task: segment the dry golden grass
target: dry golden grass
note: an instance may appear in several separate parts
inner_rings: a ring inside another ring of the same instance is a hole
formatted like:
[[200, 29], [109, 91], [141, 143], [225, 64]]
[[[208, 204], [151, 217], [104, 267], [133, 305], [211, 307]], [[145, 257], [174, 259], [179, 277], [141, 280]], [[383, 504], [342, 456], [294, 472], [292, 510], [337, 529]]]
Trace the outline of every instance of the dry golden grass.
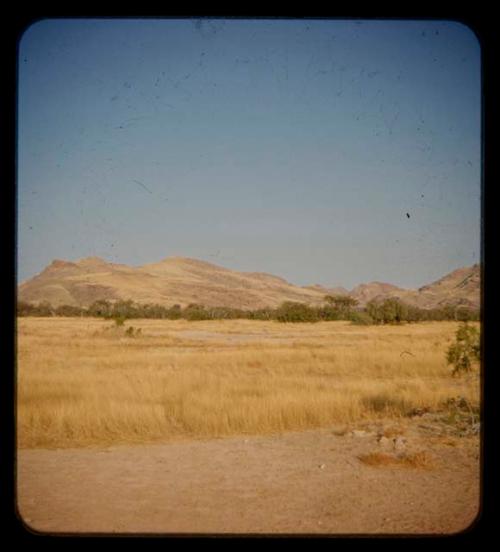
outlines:
[[[453, 378], [445, 360], [445, 352], [458, 326], [450, 321], [386, 327], [358, 327], [345, 322], [326, 322], [314, 324], [287, 324], [259, 321], [206, 321], [201, 322], [146, 320], [130, 321], [120, 330], [112, 329], [112, 322], [96, 319], [22, 318], [18, 321], [17, 392], [18, 443], [20, 447], [60, 447], [161, 440], [182, 437], [209, 437], [236, 434], [257, 434], [340, 425], [380, 417], [397, 419], [414, 408], [429, 406], [434, 408], [450, 397], [460, 395], [477, 404], [479, 397], [479, 377]], [[142, 337], [126, 337], [123, 332], [129, 324], [142, 329]]]
[[431, 469], [435, 464], [431, 456], [425, 450], [410, 454], [403, 454], [397, 455], [378, 452], [374, 452], [359, 456], [359, 459], [364, 463], [373, 467], [398, 467], [420, 469]]
[[405, 428], [404, 428], [400, 426], [390, 426], [383, 429], [381, 436], [388, 438], [392, 438], [403, 435], [405, 432]]

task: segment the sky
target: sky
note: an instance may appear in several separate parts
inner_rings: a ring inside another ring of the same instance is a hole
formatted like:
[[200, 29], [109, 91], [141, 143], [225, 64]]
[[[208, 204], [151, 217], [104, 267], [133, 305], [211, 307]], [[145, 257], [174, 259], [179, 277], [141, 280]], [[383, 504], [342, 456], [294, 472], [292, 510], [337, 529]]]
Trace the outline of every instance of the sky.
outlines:
[[480, 44], [468, 26], [452, 21], [157, 19], [47, 19], [36, 22], [25, 31], [18, 44], [17, 209], [17, 281], [30, 279], [54, 259], [74, 260], [95, 255], [112, 262], [137, 266], [175, 255], [196, 258], [236, 270], [269, 272], [298, 285], [353, 286], [370, 281], [382, 281], [408, 288], [424, 285], [459, 267], [480, 263], [481, 217], [481, 85]]

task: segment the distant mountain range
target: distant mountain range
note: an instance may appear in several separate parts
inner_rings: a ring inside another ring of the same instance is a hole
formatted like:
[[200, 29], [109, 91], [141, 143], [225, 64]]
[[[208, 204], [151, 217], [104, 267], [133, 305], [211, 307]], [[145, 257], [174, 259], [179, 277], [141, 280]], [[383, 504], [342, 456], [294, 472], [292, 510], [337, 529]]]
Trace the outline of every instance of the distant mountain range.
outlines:
[[18, 286], [18, 300], [30, 303], [49, 302], [52, 306], [71, 305], [87, 307], [98, 299], [117, 300], [132, 300], [138, 303], [154, 303], [169, 307], [175, 304], [185, 306], [191, 303], [247, 309], [275, 307], [285, 301], [293, 301], [316, 305], [323, 303], [325, 295], [348, 295], [358, 300], [361, 307], [371, 300], [380, 300], [390, 297], [398, 298], [408, 304], [424, 308], [433, 308], [448, 305], [461, 305], [472, 308], [480, 308], [480, 265], [457, 269], [438, 280], [416, 290], [400, 288], [389, 283], [373, 282], [359, 285], [350, 291], [341, 287], [330, 288], [318, 285], [296, 286], [277, 276], [260, 272], [241, 272], [225, 268], [203, 261], [181, 257], [169, 257], [159, 262], [138, 267], [121, 264], [109, 263], [99, 257], [89, 257], [74, 262], [55, 260], [39, 274]]

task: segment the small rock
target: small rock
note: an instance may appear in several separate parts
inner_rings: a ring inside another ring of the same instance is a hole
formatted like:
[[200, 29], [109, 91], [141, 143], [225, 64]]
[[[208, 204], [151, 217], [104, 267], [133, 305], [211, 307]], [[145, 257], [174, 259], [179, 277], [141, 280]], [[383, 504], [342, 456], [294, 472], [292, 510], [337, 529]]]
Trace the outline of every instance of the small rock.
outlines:
[[351, 436], [354, 437], [365, 437], [367, 434], [368, 433], [364, 430], [355, 430], [351, 431]]
[[430, 407], [419, 407], [421, 408], [416, 408], [410, 411], [409, 414], [410, 417], [422, 416], [430, 412]]
[[319, 469], [323, 469], [327, 466], [325, 464], [321, 464], [317, 467], [319, 467]]

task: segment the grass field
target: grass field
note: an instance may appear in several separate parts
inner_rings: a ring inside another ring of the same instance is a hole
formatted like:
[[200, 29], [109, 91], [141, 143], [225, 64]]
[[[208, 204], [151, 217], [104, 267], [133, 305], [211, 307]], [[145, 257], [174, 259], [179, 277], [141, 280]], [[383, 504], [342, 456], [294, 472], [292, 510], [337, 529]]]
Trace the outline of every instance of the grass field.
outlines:
[[[477, 367], [471, 376], [452, 378], [444, 353], [453, 339], [458, 324], [452, 322], [433, 322], [396, 326], [354, 326], [347, 322], [324, 322], [313, 324], [288, 324], [249, 320], [199, 322], [156, 320], [132, 320], [119, 329], [110, 321], [85, 318], [19, 318], [17, 332], [17, 413], [18, 447], [74, 447], [115, 443], [135, 443], [184, 437], [210, 437], [237, 434], [257, 434], [342, 425], [380, 417], [396, 419], [419, 407], [439, 408], [447, 399], [461, 395], [473, 404], [479, 403], [479, 377]], [[137, 337], [125, 336], [125, 329], [131, 325], [142, 330]]]

